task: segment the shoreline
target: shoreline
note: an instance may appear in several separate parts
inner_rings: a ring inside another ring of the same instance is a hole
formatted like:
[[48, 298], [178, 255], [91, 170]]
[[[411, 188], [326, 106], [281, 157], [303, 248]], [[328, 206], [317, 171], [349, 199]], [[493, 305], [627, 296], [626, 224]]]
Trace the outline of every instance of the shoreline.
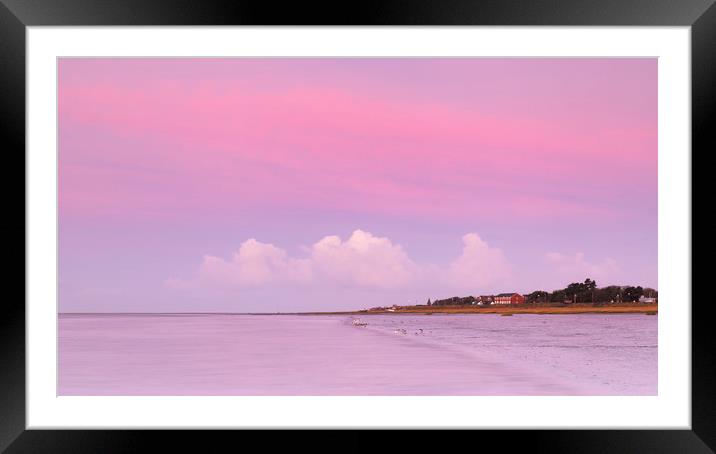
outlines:
[[413, 315], [420, 314], [424, 315], [443, 314], [490, 314], [509, 315], [526, 314], [549, 315], [572, 314], [635, 314], [658, 315], [658, 304], [609, 305], [597, 306], [590, 305], [550, 306], [511, 306], [489, 307], [459, 306], [412, 306], [398, 307], [394, 311], [382, 310], [341, 311], [327, 312], [311, 312], [268, 314], [250, 314], [254, 315], [378, 315], [394, 315], [409, 314]]
[[121, 315], [125, 316], [162, 315], [168, 316], [175, 315], [309, 315], [399, 315], [403, 314], [418, 315], [449, 314], [488, 314], [511, 315], [526, 314], [549, 315], [572, 314], [639, 314], [658, 315], [658, 304], [631, 304], [594, 306], [590, 304], [580, 304], [565, 306], [534, 306], [530, 305], [487, 307], [463, 306], [409, 306], [397, 307], [394, 311], [384, 310], [323, 311], [299, 312], [255, 312], [251, 313], [209, 312], [166, 312], [126, 313], [108, 312], [104, 313], [76, 312], [59, 312], [58, 315], [72, 316], [91, 315]]

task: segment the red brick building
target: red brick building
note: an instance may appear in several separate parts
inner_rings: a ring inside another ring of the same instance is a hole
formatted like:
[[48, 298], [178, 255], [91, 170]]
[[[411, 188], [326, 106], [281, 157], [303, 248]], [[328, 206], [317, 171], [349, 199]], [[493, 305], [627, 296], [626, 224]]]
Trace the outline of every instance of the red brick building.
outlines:
[[521, 304], [525, 302], [525, 298], [523, 295], [516, 293], [502, 293], [494, 296], [494, 304]]

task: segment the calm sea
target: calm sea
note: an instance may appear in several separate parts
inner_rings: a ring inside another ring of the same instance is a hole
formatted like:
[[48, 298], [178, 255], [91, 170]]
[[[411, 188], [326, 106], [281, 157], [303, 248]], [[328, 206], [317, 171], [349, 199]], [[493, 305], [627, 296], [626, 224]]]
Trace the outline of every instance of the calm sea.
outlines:
[[[63, 395], [655, 395], [657, 391], [657, 316], [584, 314], [580, 315], [424, 315], [310, 316], [290, 315], [64, 315], [59, 316], [59, 361], [58, 394]], [[354, 317], [369, 325], [352, 326]]]

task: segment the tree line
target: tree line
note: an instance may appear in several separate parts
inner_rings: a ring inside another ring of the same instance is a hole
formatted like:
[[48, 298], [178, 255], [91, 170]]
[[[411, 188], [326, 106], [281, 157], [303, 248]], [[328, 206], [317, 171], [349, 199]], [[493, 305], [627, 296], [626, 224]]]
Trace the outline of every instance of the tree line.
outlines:
[[530, 303], [549, 302], [597, 303], [606, 303], [637, 302], [643, 296], [653, 298], [658, 298], [658, 292], [654, 289], [648, 287], [636, 286], [617, 286], [613, 285], [599, 288], [594, 280], [588, 278], [583, 282], [579, 282], [571, 283], [564, 288], [549, 292], [538, 290], [525, 295], [526, 302]]
[[[588, 278], [583, 282], [571, 283], [564, 288], [549, 292], [541, 290], [537, 290], [525, 295], [525, 303], [607, 303], [638, 302], [641, 296], [652, 298], [658, 298], [658, 292], [653, 288], [638, 286], [617, 286], [613, 285], [599, 288], [594, 280]], [[443, 299], [428, 300], [426, 305], [435, 305], [439, 306], [450, 305], [469, 305], [476, 304], [479, 300], [474, 296], [461, 297], [455, 296]]]
[[455, 296], [450, 298], [442, 299], [437, 299], [433, 302], [429, 299], [426, 305], [435, 305], [439, 306], [450, 305], [470, 305], [475, 304], [477, 300], [474, 296], [470, 296], [462, 297]]

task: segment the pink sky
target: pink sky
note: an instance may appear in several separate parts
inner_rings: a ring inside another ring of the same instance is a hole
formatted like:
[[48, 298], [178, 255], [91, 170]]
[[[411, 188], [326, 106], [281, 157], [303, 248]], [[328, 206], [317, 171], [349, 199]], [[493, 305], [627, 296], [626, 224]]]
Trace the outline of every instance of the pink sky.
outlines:
[[59, 63], [60, 269], [60, 311], [274, 311], [357, 308], [487, 292], [550, 290], [590, 276], [600, 285], [629, 283], [657, 288], [657, 59], [259, 59], [61, 59]]

